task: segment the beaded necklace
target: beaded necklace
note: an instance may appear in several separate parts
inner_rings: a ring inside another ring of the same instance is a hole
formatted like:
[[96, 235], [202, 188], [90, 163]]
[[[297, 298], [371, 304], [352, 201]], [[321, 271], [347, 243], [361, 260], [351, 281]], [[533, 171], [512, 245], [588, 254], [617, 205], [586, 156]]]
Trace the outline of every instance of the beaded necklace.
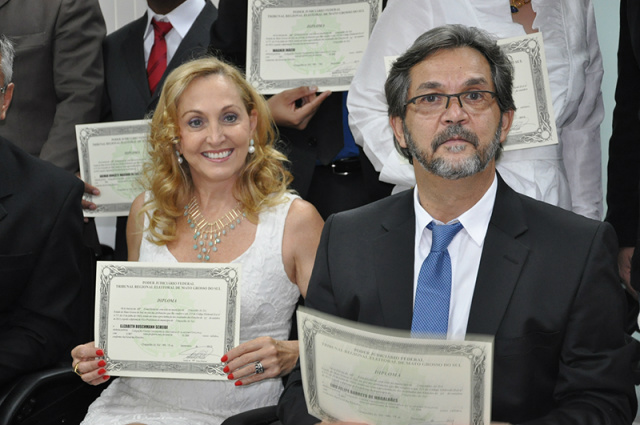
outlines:
[[514, 14], [519, 12], [519, 8], [531, 2], [531, 0], [510, 0], [511, 9], [511, 13]]
[[200, 211], [199, 204], [195, 195], [184, 208], [184, 215], [190, 228], [194, 229], [194, 243], [193, 247], [197, 254], [197, 259], [202, 262], [209, 261], [212, 253], [218, 251], [218, 246], [221, 242], [221, 237], [228, 235], [229, 231], [235, 229], [237, 225], [241, 223], [242, 219], [246, 217], [246, 213], [237, 207], [232, 209], [219, 219], [213, 222], [208, 222], [204, 217]]

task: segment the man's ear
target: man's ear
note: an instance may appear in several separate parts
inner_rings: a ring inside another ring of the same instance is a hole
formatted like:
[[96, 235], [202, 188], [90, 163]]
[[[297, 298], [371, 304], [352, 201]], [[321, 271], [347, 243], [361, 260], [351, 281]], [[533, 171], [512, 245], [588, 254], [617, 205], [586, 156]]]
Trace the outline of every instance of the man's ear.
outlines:
[[405, 142], [403, 124], [403, 119], [398, 116], [393, 116], [388, 119], [393, 130], [394, 135], [399, 145], [403, 148], [408, 148]]
[[514, 116], [514, 110], [510, 110], [502, 114], [501, 131], [500, 141], [501, 145], [505, 141], [507, 137], [513, 122]]
[[4, 120], [6, 116], [6, 112], [10, 106], [13, 94], [14, 87], [14, 83], [9, 83], [6, 88], [6, 90], [3, 96], [2, 97], [2, 103], [0, 106], [0, 120]]

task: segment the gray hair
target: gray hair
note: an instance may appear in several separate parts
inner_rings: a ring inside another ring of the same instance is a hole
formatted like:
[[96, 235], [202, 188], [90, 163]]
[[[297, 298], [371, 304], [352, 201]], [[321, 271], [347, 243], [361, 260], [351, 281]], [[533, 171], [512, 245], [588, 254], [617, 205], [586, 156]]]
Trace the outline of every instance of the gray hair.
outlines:
[[4, 84], [6, 85], [12, 81], [13, 66], [14, 56], [14, 48], [12, 43], [4, 34], [0, 34], [0, 71], [4, 77]]
[[[513, 66], [509, 58], [497, 44], [494, 38], [484, 30], [457, 24], [452, 24], [435, 28], [426, 32], [419, 37], [409, 49], [394, 62], [385, 84], [385, 93], [388, 105], [388, 113], [390, 117], [400, 117], [404, 120], [406, 112], [406, 103], [411, 82], [410, 77], [410, 70], [431, 55], [441, 50], [469, 47], [478, 51], [486, 58], [490, 67], [498, 105], [501, 113], [516, 109], [512, 94], [513, 78]], [[394, 137], [396, 148], [403, 156], [411, 160], [411, 154], [407, 148], [402, 148]]]

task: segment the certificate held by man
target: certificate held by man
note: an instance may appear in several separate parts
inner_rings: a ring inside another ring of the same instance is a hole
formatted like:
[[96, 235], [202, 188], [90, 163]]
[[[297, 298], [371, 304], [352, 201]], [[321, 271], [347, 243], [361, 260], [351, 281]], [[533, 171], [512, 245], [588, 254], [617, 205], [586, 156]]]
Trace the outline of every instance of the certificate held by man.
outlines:
[[274, 94], [294, 87], [315, 85], [324, 90], [342, 91], [347, 90], [367, 45], [372, 30], [382, 10], [382, 0], [327, 0], [320, 2], [313, 0], [249, 0], [247, 46], [247, 79], [263, 94]]
[[486, 425], [490, 424], [493, 344], [489, 337], [478, 337], [474, 340], [456, 341], [436, 339], [411, 338], [409, 333], [364, 325], [331, 316], [301, 307], [297, 312], [301, 370], [305, 397], [309, 413], [326, 422], [343, 421], [360, 422], [372, 425], [402, 425], [419, 424], [442, 425]]
[[99, 196], [85, 194], [84, 199], [97, 204], [96, 210], [83, 210], [85, 216], [97, 217], [120, 216], [128, 215], [131, 204], [135, 198], [142, 190], [139, 181], [142, 171], [142, 165], [147, 156], [147, 139], [150, 127], [148, 119], [116, 122], [76, 125], [76, 133], [81, 177], [85, 182], [97, 187], [101, 191]]
[[109, 375], [193, 379], [227, 379], [227, 374], [223, 372], [224, 365], [220, 360], [223, 354], [239, 344], [240, 296], [241, 269], [239, 264], [205, 264], [187, 263], [173, 264], [134, 262], [98, 262], [96, 277], [96, 309], [95, 332], [98, 346], [104, 350]]

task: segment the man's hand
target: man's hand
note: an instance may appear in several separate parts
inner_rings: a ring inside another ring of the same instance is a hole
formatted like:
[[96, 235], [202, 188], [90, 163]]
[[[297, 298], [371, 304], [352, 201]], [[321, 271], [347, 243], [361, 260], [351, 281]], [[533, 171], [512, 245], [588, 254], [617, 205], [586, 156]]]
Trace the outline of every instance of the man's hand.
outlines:
[[283, 127], [287, 127], [301, 130], [305, 129], [311, 119], [315, 114], [321, 104], [332, 92], [326, 91], [320, 94], [316, 94], [318, 88], [314, 86], [303, 86], [297, 88], [286, 90], [271, 97], [267, 101], [272, 115], [276, 124]]
[[633, 256], [634, 252], [634, 247], [623, 247], [619, 249], [618, 258], [618, 263], [619, 273], [624, 283], [626, 288], [632, 296], [636, 299], [638, 299], [638, 294], [635, 289], [631, 286], [630, 282], [631, 264], [631, 260]]
[[[83, 181], [84, 185], [84, 193], [92, 195], [100, 195], [99, 189]], [[94, 210], [98, 207], [95, 203], [88, 201], [83, 198], [81, 202], [83, 209], [88, 210]], [[85, 223], [88, 222], [88, 218], [86, 216], [84, 219]], [[80, 178], [79, 173], [76, 173], [76, 177]]]

